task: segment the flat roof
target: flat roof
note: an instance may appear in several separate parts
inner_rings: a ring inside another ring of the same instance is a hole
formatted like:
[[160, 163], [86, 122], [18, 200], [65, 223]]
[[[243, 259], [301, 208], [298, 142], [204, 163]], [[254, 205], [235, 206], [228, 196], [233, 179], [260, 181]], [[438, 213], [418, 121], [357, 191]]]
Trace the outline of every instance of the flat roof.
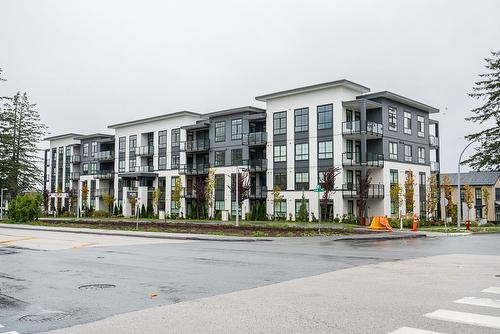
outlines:
[[382, 91], [366, 94], [361, 95], [356, 98], [360, 99], [363, 98], [367, 99], [380, 98], [384, 98], [408, 105], [420, 110], [426, 111], [430, 113], [438, 113], [439, 109], [417, 101], [403, 96], [389, 91]]
[[223, 116], [240, 113], [247, 112], [265, 113], [267, 111], [264, 109], [252, 106], [242, 106], [244, 107], [240, 107], [222, 110], [214, 112], [204, 114], [204, 116], [209, 117], [216, 117]]
[[93, 134], [83, 135], [75, 137], [75, 139], [81, 140], [95, 138], [114, 138], [114, 136], [113, 134], [95, 133]]
[[[487, 185], [495, 185], [497, 181], [500, 177], [500, 171], [472, 171], [465, 173], [461, 173], [461, 187], [466, 183], [472, 186]], [[458, 173], [441, 173], [441, 181], [444, 176], [449, 177], [450, 181], [450, 185], [454, 186], [458, 185]]]
[[83, 136], [82, 134], [72, 133], [65, 133], [67, 134], [62, 134], [49, 137], [44, 138], [44, 140], [49, 140], [47, 141], [54, 140], [69, 138], [73, 138], [81, 136]]
[[203, 115], [201, 114], [189, 111], [181, 111], [177, 112], [166, 114], [155, 116], [139, 119], [131, 121], [109, 125], [108, 128], [115, 129], [127, 126], [140, 124], [157, 121], [167, 119], [169, 119], [181, 116], [186, 116], [203, 117]]
[[[360, 107], [360, 102], [364, 100], [362, 99], [356, 99], [358, 100], [344, 101], [343, 100], [342, 105], [345, 107], [355, 109]], [[382, 106], [381, 104], [370, 100], [364, 99], [366, 102], [366, 108], [369, 109], [381, 108]]]
[[360, 92], [361, 93], [365, 93], [371, 90], [367, 87], [346, 79], [339, 80], [328, 82], [311, 85], [277, 92], [258, 96], [257, 95], [256, 100], [266, 102], [267, 100], [286, 96], [308, 92], [340, 86], [343, 86]]

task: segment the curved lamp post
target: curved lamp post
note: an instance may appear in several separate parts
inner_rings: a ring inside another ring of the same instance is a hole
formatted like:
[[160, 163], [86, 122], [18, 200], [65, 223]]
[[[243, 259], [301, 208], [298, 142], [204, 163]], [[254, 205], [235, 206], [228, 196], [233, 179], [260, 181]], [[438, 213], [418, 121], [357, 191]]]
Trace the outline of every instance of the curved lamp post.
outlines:
[[458, 202], [459, 204], [457, 208], [457, 230], [460, 230], [461, 222], [461, 217], [462, 203], [461, 194], [460, 173], [460, 169], [461, 161], [463, 154], [467, 148], [475, 142], [476, 141], [471, 141], [462, 151], [459, 157], [458, 164], [457, 182], [458, 190]]

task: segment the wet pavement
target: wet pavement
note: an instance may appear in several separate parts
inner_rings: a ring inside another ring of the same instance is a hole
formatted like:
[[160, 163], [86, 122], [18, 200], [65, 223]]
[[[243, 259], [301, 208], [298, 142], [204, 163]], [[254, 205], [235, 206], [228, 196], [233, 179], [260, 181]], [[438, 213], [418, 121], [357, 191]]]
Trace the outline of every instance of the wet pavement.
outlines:
[[[93, 321], [106, 318], [112, 315], [242, 290], [362, 265], [444, 254], [471, 254], [500, 255], [500, 234], [453, 237], [371, 241], [355, 240], [335, 241], [331, 238], [286, 238], [270, 242], [242, 242], [206, 241], [174, 242], [120, 237], [84, 236], [60, 232], [45, 232], [43, 236], [36, 231], [30, 231], [32, 243], [40, 247], [34, 248], [12, 246], [8, 243], [0, 243], [0, 323], [8, 330], [23, 333], [36, 333]], [[0, 237], [18, 237], [15, 231], [1, 228]], [[59, 247], [49, 247], [53, 243]]]

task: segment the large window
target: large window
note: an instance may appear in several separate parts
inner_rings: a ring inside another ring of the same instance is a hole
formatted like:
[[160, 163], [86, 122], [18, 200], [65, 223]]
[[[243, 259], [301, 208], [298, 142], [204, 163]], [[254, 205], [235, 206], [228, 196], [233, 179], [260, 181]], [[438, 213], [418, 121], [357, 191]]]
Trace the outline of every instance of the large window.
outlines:
[[286, 162], [286, 145], [276, 145], [278, 146], [274, 146], [274, 162]]
[[167, 166], [167, 157], [165, 156], [159, 156], [158, 159], [158, 168], [161, 170], [165, 170]]
[[318, 145], [318, 159], [329, 159], [333, 157], [333, 146], [332, 141], [326, 141], [322, 142], [319, 142]]
[[395, 170], [391, 169], [390, 172], [390, 182], [391, 184], [395, 184], [399, 183], [398, 176], [398, 170]]
[[301, 144], [296, 144], [295, 147], [295, 160], [307, 160], [309, 159], [308, 148], [308, 143], [305, 143]]
[[129, 159], [129, 172], [135, 172], [136, 163], [136, 159]]
[[274, 204], [274, 213], [276, 217], [282, 218], [286, 219], [287, 211], [287, 204], [286, 200], [283, 200], [279, 201], [275, 201]]
[[286, 172], [275, 172], [274, 175], [274, 186], [278, 186], [281, 190], [286, 190], [287, 186], [287, 177]]
[[424, 117], [422, 116], [417, 116], [417, 136], [420, 137], [424, 137], [425, 135], [425, 126]]
[[389, 142], [389, 159], [396, 160], [398, 159], [398, 143], [396, 142]]
[[177, 152], [177, 154], [172, 154], [171, 159], [171, 169], [178, 169], [180, 165], [180, 156]]
[[83, 175], [84, 174], [88, 174], [89, 170], [89, 166], [88, 163], [83, 163], [82, 168]]
[[158, 132], [158, 147], [161, 148], [165, 148], [167, 145], [167, 131], [165, 130]]
[[308, 131], [308, 117], [309, 109], [307, 108], [302, 108], [300, 109], [296, 109], [295, 112], [295, 132], [299, 132]]
[[176, 147], [180, 145], [180, 129], [176, 128], [178, 129], [172, 129], [171, 132], [171, 143], [172, 147]]
[[215, 166], [224, 166], [225, 164], [225, 151], [223, 150], [221, 151], [215, 151]]
[[242, 158], [242, 149], [232, 149], [231, 152], [231, 161], [232, 165], [240, 165], [243, 163]]
[[242, 124], [242, 119], [235, 119], [231, 121], [231, 140], [237, 140], [242, 139], [242, 131], [243, 133]]
[[133, 135], [129, 136], [129, 149], [130, 151], [134, 151], [137, 145], [137, 137], [136, 135]]
[[404, 133], [407, 134], [411, 134], [412, 132], [412, 126], [411, 113], [405, 111], [404, 114]]
[[121, 173], [125, 172], [125, 160], [119, 160], [119, 172], [123, 172]]
[[295, 175], [295, 190], [308, 190], [309, 188], [309, 173], [307, 172], [296, 172]]
[[389, 130], [396, 131], [397, 131], [397, 109], [393, 107], [388, 107], [388, 118]]
[[274, 133], [275, 135], [282, 134], [286, 134], [286, 125], [287, 127], [286, 120], [286, 113], [287, 112], [283, 111], [281, 112], [277, 112], [273, 114], [273, 125]]
[[126, 137], [120, 137], [119, 140], [119, 152], [125, 152], [126, 150]]
[[89, 155], [89, 143], [84, 143], [83, 146], [83, 155], [84, 157], [88, 157]]
[[418, 147], [418, 162], [421, 163], [425, 163], [425, 148], [423, 147]]
[[410, 162], [412, 162], [412, 146], [410, 145], [405, 144], [404, 147], [405, 161]]
[[333, 108], [332, 104], [327, 104], [329, 105], [325, 105], [319, 106], [317, 107], [318, 127], [318, 129], [328, 129], [332, 128], [333, 122]]
[[97, 142], [93, 141], [91, 144], [91, 156], [95, 156], [98, 150], [98, 147]]
[[[300, 208], [302, 204], [302, 199], [296, 199], [295, 202], [295, 217], [296, 221], [299, 215]], [[303, 201], [305, 202], [306, 210], [309, 214], [309, 201], [310, 200], [306, 199]]]
[[215, 141], [217, 142], [221, 142], [225, 141], [225, 131], [226, 125], [225, 121], [219, 121], [215, 123]]

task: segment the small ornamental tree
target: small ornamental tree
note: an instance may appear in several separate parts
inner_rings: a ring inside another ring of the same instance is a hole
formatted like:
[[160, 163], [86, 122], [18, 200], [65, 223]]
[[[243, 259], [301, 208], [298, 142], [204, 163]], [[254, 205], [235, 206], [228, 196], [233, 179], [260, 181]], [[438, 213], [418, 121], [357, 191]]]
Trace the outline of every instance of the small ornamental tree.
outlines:
[[46, 188], [43, 193], [43, 202], [44, 214], [48, 214], [49, 209], [50, 195], [49, 191]]
[[358, 184], [358, 194], [357, 205], [359, 213], [360, 223], [362, 225], [366, 225], [367, 217], [366, 218], [367, 204], [368, 198], [371, 181], [371, 177], [367, 171], [365, 176], [360, 176]]
[[171, 195], [171, 199], [172, 201], [175, 205], [176, 209], [180, 209], [181, 205], [182, 191], [182, 184], [180, 178], [181, 177], [176, 177], [175, 180], [174, 189]]
[[467, 212], [467, 219], [470, 220], [470, 212], [473, 207], [474, 201], [474, 197], [473, 188], [467, 183], [465, 183], [464, 186], [464, 202], [465, 202], [468, 209]]
[[138, 214], [138, 212], [136, 212], [137, 198], [133, 196], [129, 196], [127, 199], [127, 200], [131, 206], [131, 212], [132, 216], [134, 216]]
[[160, 199], [161, 199], [162, 192], [161, 192], [160, 188], [156, 188], [153, 192], [152, 195], [152, 199], [153, 203], [154, 213], [157, 214], [158, 212]]
[[338, 167], [330, 167], [324, 172], [322, 177], [319, 181], [320, 185], [322, 186], [324, 190], [323, 195], [321, 200], [321, 204], [323, 208], [323, 212], [324, 216], [320, 215], [321, 219], [326, 220], [328, 214], [327, 210], [328, 204], [330, 197], [335, 191], [335, 181], [336, 177], [340, 174], [341, 169]]
[[[248, 173], [239, 173], [236, 177], [237, 177], [238, 187], [238, 200], [237, 215], [239, 215], [240, 209], [244, 201], [249, 198], [250, 190], [250, 184], [249, 180]], [[232, 180], [231, 185], [227, 187], [230, 189], [232, 194], [236, 194], [236, 183], [235, 178], [232, 178]]]
[[405, 184], [405, 192], [404, 196], [405, 198], [405, 202], [406, 214], [409, 219], [414, 212], [414, 202], [415, 182], [413, 173], [411, 170], [407, 170], [409, 171], [406, 171], [406, 176], [404, 186]]
[[403, 190], [400, 184], [398, 183], [392, 183], [390, 187], [390, 193], [391, 205], [393, 205], [396, 209], [397, 207], [397, 212], [398, 218], [401, 218], [401, 208], [403, 201]]
[[300, 222], [308, 222], [309, 220], [309, 214], [307, 208], [307, 206], [305, 196], [303, 191], [301, 201], [298, 213], [297, 212], [296, 220]]
[[89, 191], [88, 187], [87, 182], [83, 182], [82, 188], [81, 193], [82, 191], [82, 211], [87, 212], [88, 210], [88, 197]]
[[56, 199], [56, 207], [57, 215], [61, 214], [62, 210], [62, 200], [61, 196], [62, 194], [62, 190], [60, 186], [59, 185], [56, 189], [57, 196]]
[[18, 222], [26, 222], [30, 221], [37, 220], [41, 213], [40, 207], [42, 202], [42, 196], [37, 193], [29, 193], [22, 195], [18, 196], [12, 200], [9, 204], [8, 216], [12, 220]]
[[484, 209], [485, 218], [488, 219], [489, 207], [490, 193], [488, 189], [488, 187], [484, 186], [481, 188], [482, 194], [482, 199], [485, 204]]
[[451, 182], [449, 176], [445, 175], [442, 179], [441, 183], [441, 187], [443, 191], [443, 194], [448, 203], [445, 209], [446, 213], [446, 216], [451, 217], [451, 213], [453, 206], [453, 200], [452, 195], [453, 187], [451, 186]]
[[209, 218], [212, 218], [215, 198], [215, 192], [214, 194], [215, 188], [215, 169], [213, 168], [209, 168], [208, 170], [208, 174], [205, 181], [205, 189], [204, 189], [206, 201], [208, 207], [209, 213]]
[[278, 186], [280, 185], [274, 185], [272, 192], [272, 198], [273, 204], [272, 202], [273, 208], [273, 219], [276, 220], [276, 205], [282, 201], [284, 197], [281, 193], [281, 188]]
[[435, 175], [431, 175], [429, 178], [428, 187], [426, 196], [427, 208], [427, 213], [428, 219], [433, 218], [435, 218], [434, 214], [436, 210], [437, 202], [437, 191], [438, 193], [437, 179]]
[[112, 213], [112, 206], [115, 200], [115, 199], [109, 192], [105, 192], [102, 197], [103, 201], [104, 204], [108, 211], [109, 215], [110, 217]]
[[205, 217], [205, 204], [206, 200], [205, 195], [205, 182], [203, 178], [201, 177], [195, 177], [193, 184], [194, 200], [195, 205], [196, 209], [196, 216], [198, 219], [204, 217]]

